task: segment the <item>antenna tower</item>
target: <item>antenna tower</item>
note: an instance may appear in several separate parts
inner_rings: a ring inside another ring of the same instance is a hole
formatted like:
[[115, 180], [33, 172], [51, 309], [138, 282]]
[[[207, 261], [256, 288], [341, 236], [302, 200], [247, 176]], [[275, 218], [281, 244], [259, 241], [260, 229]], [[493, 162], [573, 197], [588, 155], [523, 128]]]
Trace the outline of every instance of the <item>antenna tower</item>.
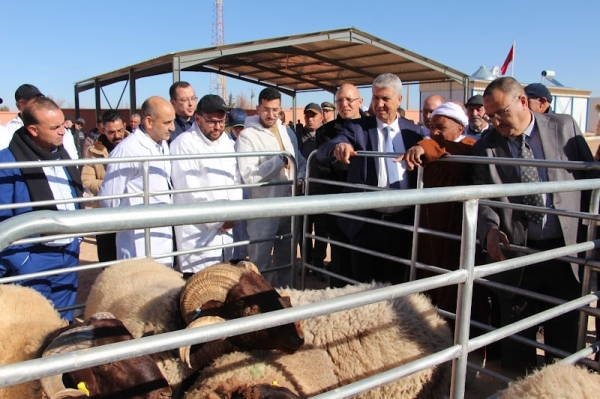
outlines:
[[[212, 44], [217, 46], [224, 44], [224, 34], [223, 11], [223, 0], [214, 0], [214, 13], [215, 19], [213, 23], [213, 40]], [[212, 72], [210, 80], [210, 93], [219, 95], [227, 102], [226, 91], [226, 80], [225, 76]]]

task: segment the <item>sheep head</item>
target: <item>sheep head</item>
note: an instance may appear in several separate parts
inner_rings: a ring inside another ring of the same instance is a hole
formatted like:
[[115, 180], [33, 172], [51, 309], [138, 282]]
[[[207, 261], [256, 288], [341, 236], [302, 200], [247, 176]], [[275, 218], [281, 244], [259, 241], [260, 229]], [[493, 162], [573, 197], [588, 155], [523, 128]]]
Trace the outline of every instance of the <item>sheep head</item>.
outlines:
[[[290, 307], [289, 301], [281, 297], [259, 272], [254, 264], [250, 262], [241, 262], [236, 267], [229, 264], [218, 264], [202, 270], [190, 278], [182, 291], [180, 303], [182, 315], [189, 328], [208, 324], [202, 320], [206, 317], [215, 317], [219, 319], [210, 319], [209, 323], [249, 316]], [[228, 338], [231, 343], [245, 348], [260, 349], [276, 349], [293, 352], [300, 348], [305, 341], [299, 323], [291, 323], [275, 327]], [[183, 353], [188, 352], [187, 359], [189, 359], [189, 348], [182, 348]]]
[[[76, 370], [63, 375], [57, 375], [40, 379], [44, 393], [48, 398], [53, 399], [84, 397], [98, 398], [109, 397], [117, 397], [141, 399], [166, 399], [171, 397], [171, 391], [166, 380], [155, 362], [148, 356], [141, 356], [136, 358], [123, 360], [80, 370]], [[62, 330], [45, 349], [42, 356], [45, 357], [133, 339], [132, 336], [122, 323], [109, 313], [97, 313], [81, 325], [68, 327]]]

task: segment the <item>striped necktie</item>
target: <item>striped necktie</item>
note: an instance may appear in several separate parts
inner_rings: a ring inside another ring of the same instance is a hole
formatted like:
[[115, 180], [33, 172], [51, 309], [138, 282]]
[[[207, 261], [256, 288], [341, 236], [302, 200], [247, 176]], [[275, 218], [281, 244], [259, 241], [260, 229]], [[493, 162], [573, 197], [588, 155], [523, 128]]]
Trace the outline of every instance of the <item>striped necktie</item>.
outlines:
[[[520, 168], [521, 182], [525, 183], [528, 182], [540, 182], [537, 167], [533, 166], [522, 166]], [[535, 159], [530, 147], [527, 143], [523, 133], [517, 139], [520, 144], [519, 153], [519, 157], [523, 159]], [[539, 207], [544, 206], [544, 199], [542, 194], [523, 195], [523, 204]], [[534, 223], [539, 224], [543, 221], [544, 213], [532, 212], [525, 212], [525, 215]]]

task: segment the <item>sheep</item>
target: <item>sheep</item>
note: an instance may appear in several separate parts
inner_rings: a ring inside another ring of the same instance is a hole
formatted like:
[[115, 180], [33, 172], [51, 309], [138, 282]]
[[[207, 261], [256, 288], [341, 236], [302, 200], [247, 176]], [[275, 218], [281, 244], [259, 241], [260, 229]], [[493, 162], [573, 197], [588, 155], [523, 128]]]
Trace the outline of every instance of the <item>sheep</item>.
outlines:
[[[98, 314], [83, 323], [69, 326], [67, 321], [61, 318], [49, 301], [38, 292], [28, 287], [12, 285], [0, 285], [0, 309], [4, 326], [0, 331], [4, 332], [0, 338], [0, 364], [9, 364], [79, 349], [132, 339], [131, 335], [118, 320], [108, 314]], [[112, 363], [106, 366], [100, 366], [73, 371], [62, 375], [48, 377], [0, 389], [0, 398], [40, 398], [43, 392], [49, 398], [89, 396], [99, 399], [119, 390], [133, 394], [119, 396], [150, 399], [169, 398], [171, 394], [168, 384], [151, 358], [147, 356]], [[64, 387], [63, 378], [67, 381], [73, 381], [69, 388]]]
[[555, 364], [545, 367], [525, 378], [516, 382], [510, 384], [509, 387], [500, 393], [499, 399], [548, 399], [557, 398], [584, 399], [596, 397], [600, 394], [600, 377], [597, 373], [591, 372], [588, 369], [564, 363], [555, 363]]
[[[196, 328], [203, 325], [284, 308], [286, 303], [250, 262], [240, 262], [239, 266], [220, 264], [209, 267], [197, 273], [185, 282], [180, 274], [150, 259], [127, 260], [112, 266], [101, 273], [92, 287], [85, 311], [86, 315], [100, 311], [109, 311], [120, 319], [136, 338], [187, 328]], [[279, 349], [290, 352], [297, 350], [304, 342], [301, 330], [296, 322], [276, 327], [190, 347], [181, 348], [179, 357], [172, 351], [163, 352], [152, 355], [175, 393], [187, 384], [186, 379], [220, 355], [234, 350], [238, 347], [256, 349]]]
[[[0, 285], [0, 313], [2, 317], [2, 328], [0, 328], [0, 365], [15, 363], [38, 358], [42, 347], [48, 335], [62, 327], [68, 325], [68, 321], [61, 318], [54, 308], [51, 302], [40, 294], [39, 292], [27, 287], [15, 285]], [[17, 385], [0, 388], [0, 399], [27, 398], [40, 397], [41, 384], [36, 380]]]
[[[64, 375], [57, 375], [46, 377], [40, 380], [44, 393], [48, 398], [87, 397], [100, 399], [114, 397], [144, 399], [162, 399], [171, 398], [172, 391], [160, 370], [154, 361], [150, 356], [142, 356], [69, 372]], [[130, 333], [119, 320], [109, 313], [97, 313], [80, 324], [69, 326], [57, 331], [50, 339], [41, 356], [46, 357], [134, 339]]]
[[233, 352], [219, 357], [209, 366], [203, 369], [198, 376], [194, 385], [186, 393], [183, 399], [211, 399], [223, 397], [232, 397], [240, 385], [247, 388], [264, 385], [274, 385], [286, 388], [299, 397], [309, 397], [336, 388], [338, 381], [333, 371], [334, 366], [328, 354], [323, 350], [310, 345], [306, 345], [293, 354], [286, 354], [276, 351], [255, 350], [247, 352]]
[[[421, 294], [415, 294], [305, 320], [302, 324], [306, 342], [326, 351], [330, 357], [333, 365], [333, 370], [341, 386], [409, 362], [451, 346], [453, 342], [452, 335], [446, 323], [438, 314], [427, 297]], [[357, 397], [363, 398], [440, 398], [449, 392], [451, 365], [447, 363], [411, 374], [395, 382], [364, 393]], [[330, 289], [301, 291], [287, 288], [278, 291], [284, 295], [289, 295], [292, 306], [299, 306], [341, 296], [378, 288], [384, 286], [376, 283]]]
[[259, 384], [255, 385], [243, 384], [235, 377], [231, 377], [230, 379], [220, 382], [218, 386], [211, 392], [207, 392], [205, 397], [208, 399], [302, 399], [287, 388], [278, 386], [273, 384]]

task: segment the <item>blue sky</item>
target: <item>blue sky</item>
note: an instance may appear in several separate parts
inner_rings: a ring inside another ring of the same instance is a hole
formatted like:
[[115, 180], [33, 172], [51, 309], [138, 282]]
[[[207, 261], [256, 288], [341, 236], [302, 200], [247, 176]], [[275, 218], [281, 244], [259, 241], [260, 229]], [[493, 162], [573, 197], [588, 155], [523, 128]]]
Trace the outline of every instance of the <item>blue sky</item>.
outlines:
[[[524, 83], [540, 82], [542, 70], [556, 70], [556, 79], [568, 87], [591, 90], [593, 96], [600, 96], [600, 79], [598, 73], [600, 62], [598, 23], [600, 0], [537, 2], [527, 0], [492, 2], [371, 0], [359, 2], [306, 0], [292, 3], [284, 0], [224, 0], [225, 43], [231, 43], [342, 28], [351, 26], [469, 74], [483, 65], [490, 67], [502, 64], [512, 44], [516, 39], [515, 78]], [[75, 82], [172, 52], [212, 46], [214, 1], [164, 2], [129, 0], [80, 1], [4, 0], [0, 12], [0, 95], [11, 110], [15, 110], [14, 91], [22, 83], [33, 83], [44, 93], [62, 101], [65, 107], [74, 105], [73, 86]], [[141, 79], [137, 84], [139, 106], [144, 99], [152, 95], [168, 96], [171, 75]], [[210, 85], [209, 74], [183, 73], [181, 78], [192, 83], [198, 96], [208, 93]], [[249, 99], [251, 87], [258, 93], [262, 88], [228, 78], [227, 89], [234, 97], [243, 92]], [[298, 95], [299, 107], [311, 101], [331, 100], [331, 94], [310, 93]], [[105, 88], [110, 103], [115, 106], [123, 89], [123, 82]], [[80, 95], [82, 107], [94, 107], [93, 90]], [[284, 95], [284, 105], [291, 106], [290, 98]], [[109, 107], [103, 98], [103, 108]]]

